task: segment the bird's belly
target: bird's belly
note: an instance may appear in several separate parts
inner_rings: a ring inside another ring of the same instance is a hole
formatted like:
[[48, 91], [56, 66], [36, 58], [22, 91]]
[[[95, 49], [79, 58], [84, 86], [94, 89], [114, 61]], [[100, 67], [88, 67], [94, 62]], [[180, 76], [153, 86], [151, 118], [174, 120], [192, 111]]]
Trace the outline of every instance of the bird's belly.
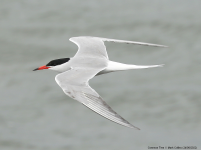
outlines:
[[96, 73], [96, 77], [98, 75], [109, 73], [114, 71], [112, 70], [110, 70], [107, 68], [101, 71], [97, 74]]
[[124, 64], [112, 61], [108, 61], [108, 64], [106, 68], [98, 73], [97, 75], [99, 75], [112, 72], [119, 71], [127, 70], [130, 68], [128, 67], [129, 65]]

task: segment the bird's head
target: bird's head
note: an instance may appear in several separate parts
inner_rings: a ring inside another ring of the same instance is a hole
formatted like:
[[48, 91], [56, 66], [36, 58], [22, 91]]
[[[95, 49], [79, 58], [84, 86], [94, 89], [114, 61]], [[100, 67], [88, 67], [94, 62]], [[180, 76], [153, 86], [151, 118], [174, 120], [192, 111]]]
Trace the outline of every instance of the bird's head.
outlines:
[[54, 68], [55, 67], [56, 69], [56, 66], [59, 66], [69, 61], [71, 59], [69, 58], [62, 58], [60, 59], [56, 59], [51, 61], [45, 65], [35, 69], [33, 71], [41, 70]]

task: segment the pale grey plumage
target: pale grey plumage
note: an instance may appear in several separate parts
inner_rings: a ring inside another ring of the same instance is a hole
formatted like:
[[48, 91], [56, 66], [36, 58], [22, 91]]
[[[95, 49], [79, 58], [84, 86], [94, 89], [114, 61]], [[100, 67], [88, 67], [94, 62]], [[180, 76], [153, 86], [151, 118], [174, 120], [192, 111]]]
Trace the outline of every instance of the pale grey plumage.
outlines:
[[[138, 69], [140, 68], [135, 65], [129, 65], [117, 63], [109, 61], [105, 45], [104, 46], [104, 41], [108, 41], [124, 43], [138, 44], [140, 45], [153, 46], [164, 47], [166, 46], [147, 43], [128, 41], [111, 39], [94, 37], [74, 37], [69, 40], [73, 42], [79, 47], [77, 52], [74, 57], [70, 59], [70, 61], [66, 64], [64, 69], [71, 68], [69, 70], [57, 75], [55, 79], [58, 84], [63, 90], [65, 94], [76, 100], [80, 102], [87, 107], [106, 118], [121, 125], [132, 128], [140, 129], [131, 124], [119, 115], [109, 106], [106, 103], [99, 95], [97, 92], [88, 85], [88, 81], [98, 74], [106, 73], [119, 70]], [[146, 67], [141, 66], [141, 68], [145, 68], [154, 67], [158, 67], [159, 65], [155, 66], [144, 66]]]
[[88, 80], [89, 80], [95, 76], [100, 70], [100, 69], [79, 68], [78, 68], [74, 68], [70, 70], [60, 74], [55, 77], [56, 81], [61, 88], [63, 89], [64, 93], [68, 95], [70, 97], [80, 102], [92, 110], [106, 118], [119, 124], [127, 127], [139, 129], [131, 124], [119, 115], [109, 106], [107, 104], [99, 95], [97, 92], [88, 85]]

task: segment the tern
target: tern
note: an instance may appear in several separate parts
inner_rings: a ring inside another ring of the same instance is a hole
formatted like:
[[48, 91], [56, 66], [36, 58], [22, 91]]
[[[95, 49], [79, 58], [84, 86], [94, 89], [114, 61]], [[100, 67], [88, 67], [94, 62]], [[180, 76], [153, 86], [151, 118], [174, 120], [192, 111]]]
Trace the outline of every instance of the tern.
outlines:
[[96, 91], [89, 86], [89, 80], [98, 75], [112, 72], [119, 71], [134, 69], [141, 69], [146, 68], [161, 67], [162, 65], [141, 66], [137, 65], [125, 64], [112, 61], [109, 60], [104, 42], [114, 42], [130, 44], [135, 44], [148, 46], [163, 47], [167, 47], [167, 46], [148, 43], [129, 41], [112, 39], [96, 37], [81, 36], [79, 37], [73, 37], [68, 40], [74, 43], [78, 46], [78, 50], [74, 57], [70, 58], [66, 58], [56, 59], [51, 61], [44, 66], [35, 69], [32, 71], [47, 69], [54, 70], [60, 73], [55, 77], [56, 82], [62, 89], [64, 93], [73, 99], [76, 100], [95, 112], [104, 117], [114, 122], [119, 124], [130, 128], [134, 128], [139, 130], [141, 130], [130, 123], [114, 111], [100, 96]]

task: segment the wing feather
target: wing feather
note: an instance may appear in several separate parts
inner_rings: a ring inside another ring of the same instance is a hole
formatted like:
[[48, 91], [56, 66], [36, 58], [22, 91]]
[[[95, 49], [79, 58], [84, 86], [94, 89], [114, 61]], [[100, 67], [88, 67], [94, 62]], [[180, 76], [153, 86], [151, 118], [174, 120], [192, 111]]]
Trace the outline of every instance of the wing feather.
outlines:
[[108, 57], [107, 53], [106, 48], [103, 41], [101, 39], [92, 37], [73, 37], [69, 39], [70, 41], [74, 43], [78, 46], [78, 50], [76, 54], [75, 53], [75, 58], [77, 55], [77, 57], [81, 56], [82, 57], [86, 56], [89, 57], [89, 56], [94, 57], [98, 57], [108, 59]]
[[120, 43], [131, 44], [142, 45], [147, 46], [162, 47], [168, 47], [168, 46], [156, 44], [142, 42], [132, 41], [123, 40], [113, 39], [108, 38], [96, 37], [85, 36], [81, 36], [79, 37], [75, 37], [68, 39], [78, 45], [79, 49], [80, 47], [81, 42], [79, 42], [79, 40], [83, 40], [82, 41], [87, 39], [88, 40], [96, 40], [101, 43], [102, 42], [113, 42]]
[[114, 122], [127, 127], [131, 128], [135, 128], [139, 130], [140, 129], [136, 127], [131, 124], [123, 118], [112, 109], [100, 96], [98, 97], [92, 95], [86, 94], [88, 99], [88, 101], [89, 103], [85, 104], [83, 103], [84, 105], [97, 113], [102, 116]]
[[139, 129], [131, 124], [114, 111], [99, 95], [97, 92], [88, 85], [88, 80], [89, 80], [95, 76], [99, 70], [93, 69], [86, 69], [88, 70], [81, 68], [74, 68], [70, 70], [60, 74], [55, 77], [55, 79], [59, 86], [61, 87], [65, 94], [74, 99], [78, 101], [84, 105], [98, 114], [114, 122], [127, 127]]
[[131, 41], [121, 40], [113, 39], [103, 38], [99, 38], [103, 40], [103, 41], [112, 42], [123, 43], [127, 44], [131, 44], [142, 45], [147, 46], [162, 47], [168, 47], [168, 46], [156, 44], [148, 43], [141, 42]]
[[78, 50], [76, 54], [75, 53], [75, 57], [96, 57], [103, 58], [108, 60], [109, 59], [108, 56], [106, 49], [106, 45], [105, 47], [104, 42], [115, 42], [119, 43], [134, 44], [147, 46], [162, 47], [167, 47], [167, 46], [155, 44], [141, 42], [131, 41], [121, 40], [105, 38], [97, 37], [83, 36], [79, 36], [81, 37], [73, 37], [69, 39], [70, 41], [74, 43], [78, 46]]

